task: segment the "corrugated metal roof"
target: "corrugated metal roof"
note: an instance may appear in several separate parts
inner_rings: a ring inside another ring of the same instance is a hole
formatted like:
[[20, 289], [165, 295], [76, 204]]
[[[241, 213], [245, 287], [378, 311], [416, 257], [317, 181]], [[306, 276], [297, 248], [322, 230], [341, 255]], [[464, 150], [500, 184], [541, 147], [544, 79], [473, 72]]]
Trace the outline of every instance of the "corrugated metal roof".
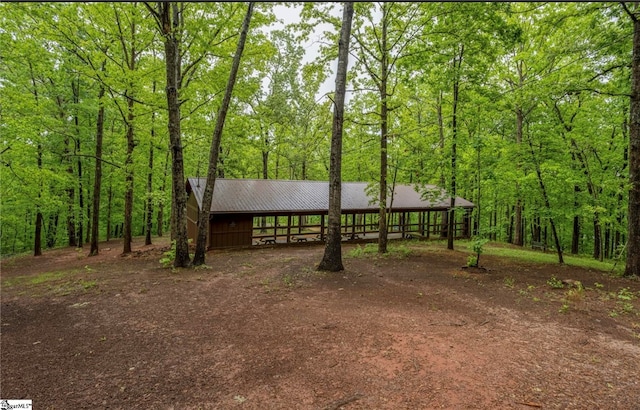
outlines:
[[[228, 179], [218, 178], [215, 183], [214, 194], [210, 211], [217, 214], [232, 213], [274, 214], [281, 213], [326, 213], [328, 208], [329, 183], [325, 181], [308, 181], [249, 179]], [[394, 191], [393, 210], [440, 210], [449, 208], [450, 197], [423, 199], [412, 185], [396, 185]], [[366, 195], [367, 182], [343, 182], [341, 195], [343, 212], [370, 212], [378, 209], [377, 202]], [[201, 209], [202, 201], [206, 178], [189, 178], [187, 182], [187, 190], [192, 190]], [[460, 197], [456, 197], [456, 207], [473, 208], [474, 204]], [[429, 189], [437, 190], [436, 186], [428, 186]]]

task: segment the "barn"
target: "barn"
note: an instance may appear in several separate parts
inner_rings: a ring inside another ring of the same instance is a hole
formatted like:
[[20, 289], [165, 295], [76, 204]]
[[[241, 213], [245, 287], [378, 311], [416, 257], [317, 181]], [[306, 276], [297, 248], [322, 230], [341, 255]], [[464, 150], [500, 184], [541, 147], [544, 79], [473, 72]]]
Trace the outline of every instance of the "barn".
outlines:
[[[266, 244], [321, 241], [325, 239], [328, 217], [329, 182], [323, 181], [244, 179], [216, 179], [209, 219], [208, 249], [243, 247]], [[424, 187], [431, 194], [421, 195], [412, 185], [396, 185], [388, 200], [389, 224], [389, 237], [409, 238], [447, 237], [447, 211], [450, 207], [450, 197], [435, 186]], [[378, 205], [365, 182], [342, 182], [342, 231], [344, 240], [374, 240], [378, 234]], [[202, 209], [202, 201], [206, 178], [188, 178], [187, 183], [188, 200], [187, 204], [188, 236], [195, 241], [198, 216]], [[475, 204], [457, 196], [454, 203], [457, 210], [453, 228], [454, 236], [462, 238], [471, 235], [470, 216]]]

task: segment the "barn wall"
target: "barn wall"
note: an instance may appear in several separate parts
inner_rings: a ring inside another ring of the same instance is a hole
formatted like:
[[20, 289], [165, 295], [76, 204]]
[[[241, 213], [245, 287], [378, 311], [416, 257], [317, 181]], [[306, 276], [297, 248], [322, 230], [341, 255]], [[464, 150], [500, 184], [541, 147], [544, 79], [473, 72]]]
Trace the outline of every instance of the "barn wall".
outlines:
[[210, 237], [209, 248], [222, 248], [246, 246], [252, 245], [253, 215], [214, 215], [210, 223], [209, 239]]
[[187, 232], [188, 238], [192, 240], [195, 245], [196, 242], [197, 233], [198, 213], [198, 206], [197, 201], [192, 191], [189, 195], [187, 202]]

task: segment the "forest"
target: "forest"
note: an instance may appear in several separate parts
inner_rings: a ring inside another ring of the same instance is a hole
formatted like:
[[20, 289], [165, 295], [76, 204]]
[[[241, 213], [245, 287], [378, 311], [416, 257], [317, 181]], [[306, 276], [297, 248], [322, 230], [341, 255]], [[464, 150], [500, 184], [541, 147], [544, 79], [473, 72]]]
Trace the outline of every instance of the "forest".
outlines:
[[[123, 235], [124, 253], [132, 251], [126, 238], [171, 235], [176, 171], [184, 178], [207, 175], [215, 126], [222, 112], [227, 116], [217, 149], [216, 177], [329, 180], [334, 75], [341, 21], [342, 3], [255, 3], [228, 111], [221, 110], [248, 3], [232, 2], [0, 3], [0, 240], [2, 256], [63, 246], [87, 247]], [[636, 102], [640, 86], [640, 8], [629, 3], [415, 2], [354, 3], [349, 55], [342, 149], [342, 180], [378, 183], [436, 184], [477, 204], [472, 216], [475, 236], [521, 246], [541, 241], [560, 253], [585, 254], [595, 259], [626, 259], [628, 275], [640, 273], [640, 226], [640, 103]], [[283, 10], [300, 12], [300, 21], [286, 21]], [[171, 89], [180, 110], [171, 110]], [[305, 54], [314, 45], [317, 55]]]

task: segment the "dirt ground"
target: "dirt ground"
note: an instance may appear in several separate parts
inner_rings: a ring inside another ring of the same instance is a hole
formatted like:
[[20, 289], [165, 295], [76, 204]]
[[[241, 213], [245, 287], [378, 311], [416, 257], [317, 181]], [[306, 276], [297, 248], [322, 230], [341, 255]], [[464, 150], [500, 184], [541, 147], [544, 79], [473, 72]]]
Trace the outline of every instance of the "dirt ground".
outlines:
[[[567, 266], [530, 264], [503, 258], [482, 256], [487, 271], [461, 269], [469, 255], [462, 251], [447, 251], [442, 245], [422, 242], [403, 245], [411, 254], [347, 256], [356, 245], [344, 245], [345, 271], [335, 274], [314, 271], [323, 253], [323, 246], [262, 247], [257, 249], [213, 252], [207, 255], [208, 268], [174, 271], [159, 264], [167, 240], [146, 247], [136, 238], [133, 255], [122, 257], [120, 242], [103, 243], [100, 257], [87, 258], [87, 250], [63, 249], [45, 252], [44, 257], [15, 257], [2, 260], [1, 361], [0, 397], [7, 399], [32, 399], [36, 409], [454, 409], [640, 409], [640, 281], [614, 278], [605, 273]], [[554, 289], [552, 278], [580, 281]]]

